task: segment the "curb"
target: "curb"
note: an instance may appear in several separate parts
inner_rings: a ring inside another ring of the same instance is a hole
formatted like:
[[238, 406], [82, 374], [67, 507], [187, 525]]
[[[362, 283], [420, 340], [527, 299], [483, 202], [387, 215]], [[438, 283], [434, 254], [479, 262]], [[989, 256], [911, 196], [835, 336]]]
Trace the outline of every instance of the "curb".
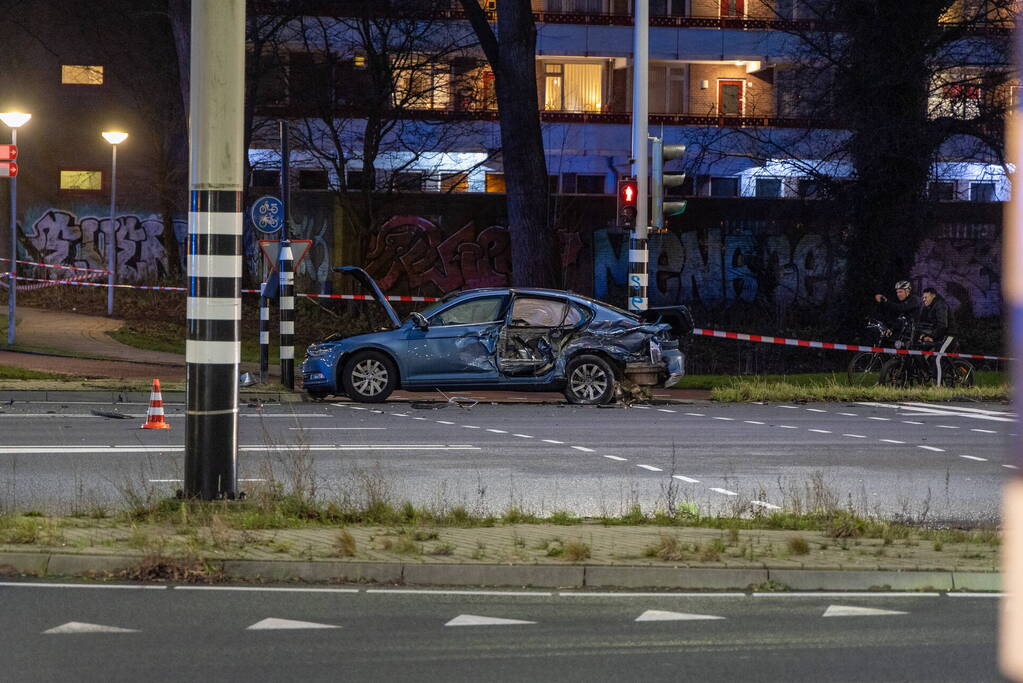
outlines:
[[[108, 389], [99, 389], [95, 391], [79, 390], [72, 391], [60, 390], [0, 390], [0, 402], [81, 402], [117, 404], [122, 403], [131, 403], [148, 404], [151, 392], [121, 391], [112, 391]], [[279, 392], [264, 392], [242, 389], [239, 395], [239, 403], [256, 399], [281, 403], [295, 403], [304, 402], [304, 394], [297, 392], [293, 393]], [[186, 392], [174, 391], [163, 391], [164, 404], [179, 403], [183, 405], [186, 399]]]
[[[1002, 590], [1002, 575], [997, 572], [958, 571], [864, 570], [823, 569], [819, 570], [649, 567], [645, 566], [445, 564], [327, 561], [215, 559], [211, 561], [220, 569], [224, 579], [276, 582], [296, 581], [311, 583], [371, 583], [416, 586], [441, 586], [633, 589], [714, 590], [750, 590], [772, 582], [780, 591], [973, 591], [996, 592]], [[0, 570], [38, 577], [79, 577], [120, 571], [138, 566], [142, 559], [138, 556], [29, 553], [0, 553]]]

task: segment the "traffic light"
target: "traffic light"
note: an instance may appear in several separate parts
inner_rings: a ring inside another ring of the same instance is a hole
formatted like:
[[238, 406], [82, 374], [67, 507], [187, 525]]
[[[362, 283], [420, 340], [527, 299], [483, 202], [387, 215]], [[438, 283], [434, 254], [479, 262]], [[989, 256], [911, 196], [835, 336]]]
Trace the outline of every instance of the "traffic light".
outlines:
[[651, 221], [654, 231], [665, 231], [666, 218], [684, 213], [687, 205], [687, 201], [675, 202], [664, 202], [665, 187], [674, 187], [682, 185], [686, 178], [686, 174], [664, 174], [664, 162], [681, 158], [684, 154], [686, 149], [685, 145], [664, 145], [663, 140], [655, 137], [652, 144], [651, 193], [652, 202], [651, 213]]
[[617, 201], [617, 217], [619, 225], [626, 228], [634, 228], [637, 212], [638, 190], [638, 185], [635, 178], [622, 178], [618, 180]]

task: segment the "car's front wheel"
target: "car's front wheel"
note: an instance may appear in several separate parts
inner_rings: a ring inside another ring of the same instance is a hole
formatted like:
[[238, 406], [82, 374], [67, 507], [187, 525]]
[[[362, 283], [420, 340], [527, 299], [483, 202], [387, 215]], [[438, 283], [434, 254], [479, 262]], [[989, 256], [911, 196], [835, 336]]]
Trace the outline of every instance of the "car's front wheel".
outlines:
[[603, 358], [593, 355], [582, 355], [574, 358], [569, 362], [566, 371], [566, 385], [564, 393], [568, 401], [573, 404], [596, 405], [608, 403], [614, 396], [616, 384], [616, 379], [612, 368]]
[[384, 354], [376, 351], [363, 351], [358, 353], [345, 365], [342, 375], [342, 381], [345, 392], [350, 399], [360, 402], [375, 403], [384, 401], [396, 388], [398, 376], [397, 368], [392, 360]]

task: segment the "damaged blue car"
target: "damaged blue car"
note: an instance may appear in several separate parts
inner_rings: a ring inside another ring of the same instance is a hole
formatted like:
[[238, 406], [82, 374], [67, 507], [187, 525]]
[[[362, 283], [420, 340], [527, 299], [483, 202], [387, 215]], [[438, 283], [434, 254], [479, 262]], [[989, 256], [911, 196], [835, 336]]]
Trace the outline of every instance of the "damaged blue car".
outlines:
[[690, 341], [693, 325], [689, 310], [683, 306], [650, 309], [637, 315], [589, 298], [565, 291], [524, 288], [485, 288], [454, 293], [402, 321], [367, 272], [354, 266], [335, 269], [353, 276], [371, 292], [390, 318], [392, 328], [345, 338], [331, 338], [308, 347], [301, 371], [305, 389], [314, 399], [343, 394], [356, 402], [382, 402], [397, 388], [414, 391], [481, 389], [562, 391], [569, 402], [579, 404], [604, 404], [618, 399], [624, 390], [653, 385], [670, 386], [684, 375], [684, 352]]

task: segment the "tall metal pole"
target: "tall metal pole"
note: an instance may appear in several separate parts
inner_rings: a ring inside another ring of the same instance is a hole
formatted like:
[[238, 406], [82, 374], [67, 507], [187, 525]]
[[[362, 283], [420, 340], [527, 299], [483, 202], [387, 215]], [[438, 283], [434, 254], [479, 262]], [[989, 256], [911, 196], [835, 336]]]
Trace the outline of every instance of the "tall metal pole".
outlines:
[[267, 294], [266, 290], [268, 283], [263, 281], [260, 286], [259, 311], [259, 375], [261, 383], [266, 383], [268, 375], [269, 355], [269, 304], [270, 300]]
[[[11, 236], [10, 245], [10, 267], [8, 281], [8, 319], [7, 344], [12, 346], [15, 342], [16, 303], [17, 279], [17, 189], [17, 176], [10, 177], [10, 220], [9, 224]], [[17, 127], [11, 129], [12, 145], [17, 145]]]
[[108, 283], [107, 312], [108, 316], [113, 316], [114, 284], [116, 241], [116, 218], [115, 207], [117, 160], [117, 144], [112, 144], [112, 164], [110, 209], [108, 247]]
[[[1002, 550], [1002, 592], [999, 635], [999, 662], [1002, 673], [1011, 680], [1023, 681], [1023, 650], [1019, 647], [1023, 639], [1023, 435], [1018, 427], [1010, 445], [1010, 461], [1015, 468], [1007, 478], [1003, 490], [1001, 522], [1004, 530]], [[1017, 408], [1023, 397], [1023, 187], [1014, 184], [1010, 203], [1006, 212], [1004, 229], [1003, 284], [1003, 298], [1008, 320], [1007, 345], [1014, 360], [1010, 362], [1012, 383]], [[1023, 105], [1022, 101], [1016, 105], [1015, 116], [1007, 117], [1008, 139], [1006, 144], [1009, 159], [1018, 169], [1023, 161]], [[1023, 62], [1023, 29], [1017, 26], [1015, 34], [1015, 62], [1017, 69]]]
[[242, 250], [242, 218], [245, 34], [245, 0], [193, 0], [191, 16], [190, 131], [190, 195], [188, 265], [186, 420], [184, 495], [203, 499], [234, 498], [237, 493], [237, 426], [240, 341]]
[[280, 123], [281, 153], [281, 200], [283, 204], [283, 221], [281, 231], [281, 241], [278, 259], [279, 263], [278, 268], [280, 283], [279, 315], [281, 383], [290, 390], [294, 390], [294, 294], [293, 259], [289, 231], [290, 193], [289, 172], [290, 160], [288, 122], [283, 119]]
[[635, 0], [634, 24], [632, 150], [633, 160], [633, 173], [637, 182], [637, 210], [634, 235], [630, 242], [629, 259], [629, 310], [642, 311], [647, 309], [648, 261], [648, 249], [647, 245], [649, 220], [648, 197], [649, 182], [647, 145], [648, 131], [648, 78], [649, 0]]

